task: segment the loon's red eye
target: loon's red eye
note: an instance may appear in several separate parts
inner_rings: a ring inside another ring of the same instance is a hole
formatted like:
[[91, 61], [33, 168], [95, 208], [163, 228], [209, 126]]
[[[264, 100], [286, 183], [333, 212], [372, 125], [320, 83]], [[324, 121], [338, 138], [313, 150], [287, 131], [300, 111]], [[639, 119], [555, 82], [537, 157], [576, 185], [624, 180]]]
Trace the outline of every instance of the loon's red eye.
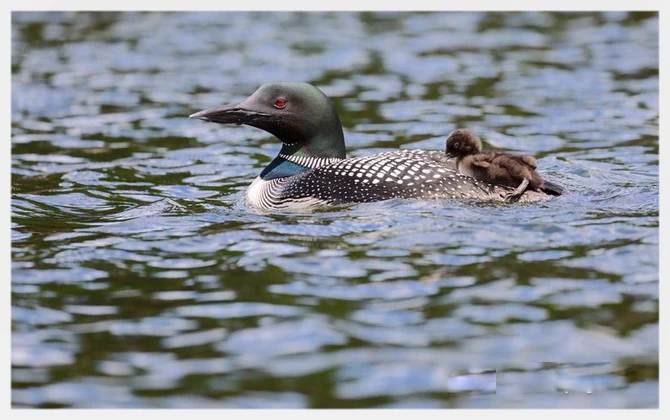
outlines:
[[275, 100], [274, 105], [277, 108], [282, 109], [286, 107], [287, 103], [287, 101], [283, 98], [279, 98]]

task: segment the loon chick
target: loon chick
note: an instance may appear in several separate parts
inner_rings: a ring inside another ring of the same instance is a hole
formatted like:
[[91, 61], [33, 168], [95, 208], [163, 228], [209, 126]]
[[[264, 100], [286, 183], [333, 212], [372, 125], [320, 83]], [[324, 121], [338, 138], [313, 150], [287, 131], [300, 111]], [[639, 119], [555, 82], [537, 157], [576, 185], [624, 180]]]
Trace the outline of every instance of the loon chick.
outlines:
[[[486, 183], [458, 173], [453, 162], [442, 151], [400, 150], [353, 158], [346, 158], [343, 132], [340, 120], [333, 104], [323, 92], [309, 83], [283, 82], [263, 84], [249, 97], [238, 104], [221, 106], [194, 113], [190, 117], [212, 122], [242, 124], [259, 128], [277, 137], [282, 143], [281, 150], [246, 190], [246, 199], [254, 207], [261, 210], [314, 208], [330, 205], [378, 201], [396, 198], [477, 198], [487, 200], [502, 200], [510, 189]], [[534, 193], [524, 196], [525, 201], [536, 201], [548, 198], [544, 193]]]
[[505, 197], [506, 202], [517, 202], [527, 190], [540, 191], [553, 195], [558, 195], [562, 194], [562, 188], [552, 183], [545, 182], [540, 175], [536, 172], [537, 162], [533, 156], [522, 156], [496, 152], [482, 152], [482, 143], [476, 135], [467, 129], [457, 129], [448, 136], [446, 143], [446, 155], [457, 158], [456, 165], [458, 172], [472, 177], [478, 180], [497, 185], [502, 185], [517, 188]]

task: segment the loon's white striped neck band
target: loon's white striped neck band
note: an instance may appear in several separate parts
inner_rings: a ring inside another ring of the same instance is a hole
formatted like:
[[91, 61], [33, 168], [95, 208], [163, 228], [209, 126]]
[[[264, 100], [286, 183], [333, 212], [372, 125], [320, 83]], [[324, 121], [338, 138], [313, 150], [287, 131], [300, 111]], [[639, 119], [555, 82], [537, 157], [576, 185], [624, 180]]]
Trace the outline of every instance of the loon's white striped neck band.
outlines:
[[304, 156], [286, 155], [280, 153], [279, 156], [280, 157], [298, 165], [306, 167], [312, 169], [317, 168], [336, 162], [345, 160], [341, 158], [330, 158], [312, 157]]

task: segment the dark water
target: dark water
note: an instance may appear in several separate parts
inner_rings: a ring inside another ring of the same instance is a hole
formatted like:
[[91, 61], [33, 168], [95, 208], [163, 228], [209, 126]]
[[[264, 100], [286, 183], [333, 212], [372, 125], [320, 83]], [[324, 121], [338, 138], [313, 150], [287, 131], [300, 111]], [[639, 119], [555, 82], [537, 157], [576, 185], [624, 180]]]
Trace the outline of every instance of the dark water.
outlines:
[[[12, 14], [12, 406], [26, 407], [658, 407], [659, 216], [658, 143], [658, 19], [656, 14], [616, 13], [18, 13]], [[261, 130], [189, 120], [185, 116], [204, 108], [243, 99], [263, 83], [276, 80], [309, 81], [332, 97], [342, 117], [350, 157], [399, 148], [443, 149], [445, 135], [458, 126], [478, 132], [488, 146], [537, 156], [541, 174], [567, 187], [571, 194], [545, 203], [509, 205], [445, 201], [389, 201], [309, 214], [260, 214], [241, 203], [245, 188], [278, 151], [279, 143]]]

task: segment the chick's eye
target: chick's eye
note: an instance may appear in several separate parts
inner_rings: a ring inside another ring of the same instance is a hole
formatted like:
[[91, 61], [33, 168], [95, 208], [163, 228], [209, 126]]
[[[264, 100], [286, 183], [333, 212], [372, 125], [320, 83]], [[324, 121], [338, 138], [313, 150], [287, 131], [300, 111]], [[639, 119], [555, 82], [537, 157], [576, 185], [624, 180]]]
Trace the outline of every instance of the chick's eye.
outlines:
[[277, 108], [282, 109], [286, 107], [287, 103], [287, 101], [286, 100], [282, 98], [279, 98], [275, 100], [274, 105]]

